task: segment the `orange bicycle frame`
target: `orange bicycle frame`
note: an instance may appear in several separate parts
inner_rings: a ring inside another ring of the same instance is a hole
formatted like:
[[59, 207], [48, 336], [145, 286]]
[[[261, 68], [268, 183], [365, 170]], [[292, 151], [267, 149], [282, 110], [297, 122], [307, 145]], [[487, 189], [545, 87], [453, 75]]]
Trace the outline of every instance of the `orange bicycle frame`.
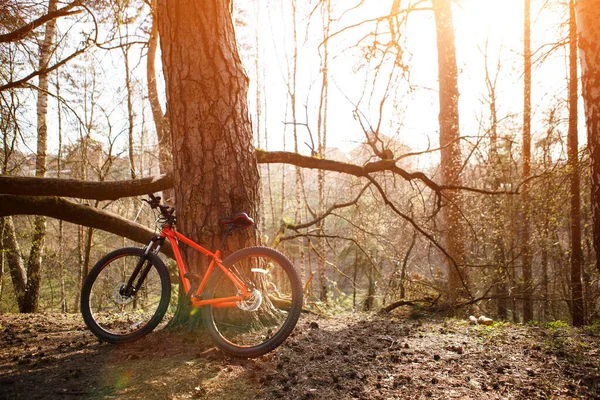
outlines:
[[[238, 276], [222, 264], [220, 249], [213, 253], [199, 245], [190, 239], [175, 230], [170, 226], [166, 224], [159, 235], [168, 240], [173, 250], [185, 292], [189, 297], [193, 307], [200, 307], [208, 305], [217, 308], [237, 306], [238, 302], [249, 298], [250, 296], [248, 289]], [[186, 278], [187, 270], [180, 251], [178, 241], [180, 241], [211, 259], [198, 287], [194, 293], [190, 293], [191, 287], [190, 279]], [[207, 299], [198, 299], [197, 297], [203, 292], [210, 277], [216, 267], [220, 268], [223, 273], [231, 280], [241, 294], [242, 295], [219, 298]]]

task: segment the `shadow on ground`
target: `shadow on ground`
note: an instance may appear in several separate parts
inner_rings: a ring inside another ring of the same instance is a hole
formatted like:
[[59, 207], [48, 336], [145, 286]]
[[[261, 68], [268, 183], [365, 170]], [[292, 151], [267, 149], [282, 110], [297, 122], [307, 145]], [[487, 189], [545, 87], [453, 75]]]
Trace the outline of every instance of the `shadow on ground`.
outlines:
[[546, 398], [600, 398], [600, 345], [598, 339], [581, 331], [567, 330], [559, 333], [533, 327], [499, 325], [491, 327], [471, 326], [462, 321], [427, 318], [419, 320], [410, 320], [401, 315], [383, 317], [350, 314], [327, 319], [304, 315], [290, 338], [274, 352], [254, 360], [232, 359], [217, 351], [203, 334], [192, 335], [161, 331], [133, 343], [119, 346], [101, 344], [86, 330], [78, 316], [50, 315], [0, 315], [0, 398], [13, 399], [69, 398], [78, 399], [233, 399], [247, 398], [270, 399], [386, 399], [455, 398], [467, 399]]

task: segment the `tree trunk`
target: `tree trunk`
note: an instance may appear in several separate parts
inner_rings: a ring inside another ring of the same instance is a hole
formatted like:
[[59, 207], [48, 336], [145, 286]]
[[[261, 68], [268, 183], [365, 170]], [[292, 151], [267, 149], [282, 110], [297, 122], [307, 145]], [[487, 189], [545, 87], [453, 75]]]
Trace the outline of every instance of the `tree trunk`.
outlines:
[[[46, 232], [46, 218], [38, 215], [34, 220], [34, 232], [27, 267], [27, 284], [22, 312], [37, 312], [41, 280], [41, 268]], [[39, 77], [39, 85], [37, 107], [37, 146], [36, 169], [36, 177], [45, 177], [46, 169], [47, 133], [47, 124], [46, 120], [47, 114], [48, 88], [48, 73], [42, 73]], [[39, 69], [42, 70], [46, 68], [50, 59], [56, 24], [56, 18], [46, 24], [45, 36], [40, 51]], [[56, 10], [58, 1], [56, 0], [49, 0], [48, 11], [50, 13]]]
[[600, 272], [600, 0], [578, 0], [575, 5], [577, 16], [578, 42], [582, 72], [582, 92], [584, 103], [588, 145], [590, 154], [591, 198], [591, 203], [593, 222], [593, 239], [596, 256], [596, 267]]
[[[158, 140], [159, 164], [159, 169], [161, 174], [165, 174], [171, 170], [172, 161], [170, 128], [166, 114], [162, 110], [159, 100], [156, 78], [155, 61], [158, 44], [157, 0], [152, 0], [151, 4], [152, 12], [152, 25], [148, 44], [147, 65], [147, 75], [148, 95]], [[172, 190], [163, 190], [163, 193], [165, 202], [170, 202], [172, 195]]]
[[[58, 259], [59, 274], [61, 303], [61, 310], [64, 314], [68, 311], [65, 287], [64, 266], [64, 248], [63, 244], [64, 234], [64, 225], [62, 220], [59, 220], [59, 235], [58, 240], [59, 244]], [[58, 105], [57, 110], [58, 145], [57, 164], [57, 178], [61, 180], [62, 168], [62, 152], [63, 146], [62, 123], [62, 108]], [[60, 99], [60, 78], [57, 70], [56, 77], [56, 94]]]
[[353, 290], [353, 310], [356, 310], [356, 306], [357, 286], [358, 264], [359, 263], [358, 254], [358, 249], [355, 249], [353, 268], [353, 280], [352, 284]]
[[531, 40], [530, 25], [530, 0], [525, 0], [524, 7], [524, 100], [523, 123], [522, 148], [522, 180], [525, 182], [522, 187], [522, 206], [521, 229], [521, 244], [523, 279], [523, 295], [524, 299], [523, 308], [523, 317], [524, 323], [533, 319], [532, 282], [532, 257], [530, 243], [530, 236], [529, 186], [527, 181], [531, 174], [531, 60], [531, 51], [530, 44]]
[[[216, 0], [193, 2], [181, 0], [158, 0], [158, 19], [168, 106], [170, 116], [173, 154], [174, 189], [179, 231], [209, 248], [216, 249], [223, 232], [217, 221], [243, 210], [256, 219], [259, 214], [259, 177], [255, 152], [252, 146], [252, 130], [247, 107], [248, 79], [245, 74], [237, 50], [231, 14], [227, 3]], [[247, 229], [235, 234], [224, 247], [225, 255], [232, 250], [254, 244], [257, 240], [255, 230]], [[189, 271], [196, 272], [205, 265], [205, 257], [189, 248], [182, 248]]]
[[[436, 26], [439, 78], [439, 94], [440, 112], [439, 116], [440, 132], [441, 162], [442, 184], [447, 185], [459, 185], [459, 177], [461, 165], [458, 101], [459, 95], [457, 83], [458, 75], [457, 69], [453, 22], [450, 0], [432, 0]], [[448, 273], [448, 300], [451, 304], [456, 301], [460, 295], [459, 291], [465, 284], [460, 267], [464, 262], [464, 241], [463, 229], [460, 222], [460, 213], [459, 209], [460, 197], [459, 191], [446, 191], [447, 202], [443, 212], [445, 231], [445, 241], [446, 249], [453, 258], [456, 264], [447, 259]]]
[[367, 295], [363, 303], [363, 311], [369, 312], [373, 310], [374, 303], [375, 289], [376, 291], [375, 285], [374, 276], [373, 278], [374, 272], [374, 267], [370, 264], [366, 273], [368, 282]]
[[[292, 18], [292, 63], [291, 70], [288, 74], [288, 80], [287, 84], [291, 110], [294, 145], [294, 152], [299, 153], [298, 138], [297, 101], [297, 88], [298, 46], [297, 35], [297, 7], [296, 0], [291, 0]], [[304, 206], [302, 205], [301, 192], [303, 187], [302, 172], [300, 168], [296, 166], [295, 171], [295, 213], [294, 220], [298, 223], [301, 219], [301, 211]], [[300, 236], [297, 240], [297, 245], [299, 257], [299, 261], [298, 265], [300, 278], [303, 283], [306, 275], [305, 262], [304, 237]], [[326, 302], [327, 296], [327, 292], [325, 291], [320, 293], [321, 300]], [[327, 287], [322, 284], [321, 287]]]
[[577, 53], [577, 28], [576, 24], [574, 0], [570, 0], [569, 5], [569, 89], [569, 122], [567, 146], [568, 160], [571, 172], [570, 193], [571, 245], [571, 290], [573, 317], [573, 326], [581, 326], [585, 323], [583, 294], [581, 278], [581, 272], [583, 260], [583, 255], [581, 245], [581, 225], [579, 164], [578, 155], [578, 131], [577, 127], [578, 115], [578, 110], [577, 106], [578, 98]]
[[[329, 58], [328, 45], [328, 40], [331, 22], [331, 0], [324, 0], [321, 5], [321, 10], [323, 22], [323, 51], [321, 57], [321, 71], [322, 77], [320, 98], [319, 103], [317, 127], [318, 133], [318, 157], [324, 160], [326, 151], [327, 139], [328, 92], [328, 80], [329, 76], [328, 71]], [[325, 238], [324, 236], [325, 222], [324, 219], [317, 222], [317, 230], [322, 234], [317, 240], [317, 247], [319, 252], [323, 257], [317, 259], [317, 270], [320, 276], [325, 276], [326, 260]], [[325, 189], [326, 185], [325, 176], [325, 171], [319, 169], [318, 174], [318, 214], [321, 215], [325, 212]], [[321, 301], [327, 301], [328, 294], [326, 285], [322, 288]]]
[[137, 178], [135, 163], [134, 134], [134, 116], [132, 98], [133, 93], [132, 92], [131, 77], [129, 67], [129, 47], [126, 45], [123, 46], [123, 53], [125, 68], [125, 82], [127, 97], [128, 132], [128, 150], [130, 173], [132, 180]]
[[[494, 272], [495, 293], [498, 298], [496, 302], [498, 319], [502, 320], [506, 320], [508, 316], [507, 298], [508, 298], [507, 278], [503, 247], [504, 247], [502, 231], [504, 226], [503, 213], [501, 206], [501, 199], [492, 198], [493, 216], [492, 227], [493, 261], [496, 268]], [[498, 152], [498, 111], [496, 102], [497, 98], [496, 92], [498, 75], [500, 70], [500, 63], [497, 64], [496, 74], [492, 77], [489, 70], [488, 61], [487, 45], [486, 43], [485, 62], [485, 76], [486, 86], [488, 90], [490, 117], [490, 136], [489, 161], [491, 172], [491, 187], [493, 191], [497, 191], [500, 187], [501, 164]]]
[[25, 269], [16, 237], [14, 225], [12, 217], [0, 218], [0, 232], [2, 235], [0, 243], [3, 254], [5, 255], [8, 266], [19, 311], [23, 310], [25, 295], [27, 278]]
[[[91, 249], [93, 240], [94, 228], [88, 227], [85, 232], [83, 253], [82, 274], [82, 278], [81, 285], [82, 285], [89, 272], [90, 267], [90, 263]], [[95, 208], [98, 206], [94, 207]]]

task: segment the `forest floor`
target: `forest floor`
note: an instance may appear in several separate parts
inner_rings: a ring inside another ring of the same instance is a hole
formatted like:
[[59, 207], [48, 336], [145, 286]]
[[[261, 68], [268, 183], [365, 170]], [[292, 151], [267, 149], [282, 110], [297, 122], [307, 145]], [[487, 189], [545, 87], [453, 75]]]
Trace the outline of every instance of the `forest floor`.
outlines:
[[269, 354], [253, 360], [232, 359], [214, 348], [203, 334], [185, 334], [169, 331], [156, 332], [136, 342], [118, 346], [100, 343], [89, 333], [78, 315], [46, 314], [28, 315], [0, 314], [0, 399], [196, 399], [418, 399], [422, 398], [503, 399], [600, 398], [600, 326], [575, 330], [557, 323], [543, 327], [506, 324], [473, 327], [463, 320], [427, 316], [412, 320], [407, 312], [385, 315], [345, 314], [327, 318], [303, 315], [291, 337], [279, 348]]

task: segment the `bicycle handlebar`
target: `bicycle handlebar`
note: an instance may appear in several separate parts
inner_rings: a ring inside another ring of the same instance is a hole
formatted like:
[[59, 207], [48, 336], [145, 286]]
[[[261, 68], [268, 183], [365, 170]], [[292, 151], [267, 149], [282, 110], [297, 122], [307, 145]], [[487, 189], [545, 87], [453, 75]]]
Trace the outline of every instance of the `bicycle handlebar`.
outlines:
[[152, 193], [148, 193], [150, 200], [143, 199], [143, 201], [145, 201], [150, 205], [152, 209], [159, 208], [160, 211], [163, 217], [169, 219], [174, 216], [173, 215], [175, 211], [175, 209], [171, 207], [171, 208], [165, 205], [160, 204], [161, 200], [161, 196], [156, 196]]

